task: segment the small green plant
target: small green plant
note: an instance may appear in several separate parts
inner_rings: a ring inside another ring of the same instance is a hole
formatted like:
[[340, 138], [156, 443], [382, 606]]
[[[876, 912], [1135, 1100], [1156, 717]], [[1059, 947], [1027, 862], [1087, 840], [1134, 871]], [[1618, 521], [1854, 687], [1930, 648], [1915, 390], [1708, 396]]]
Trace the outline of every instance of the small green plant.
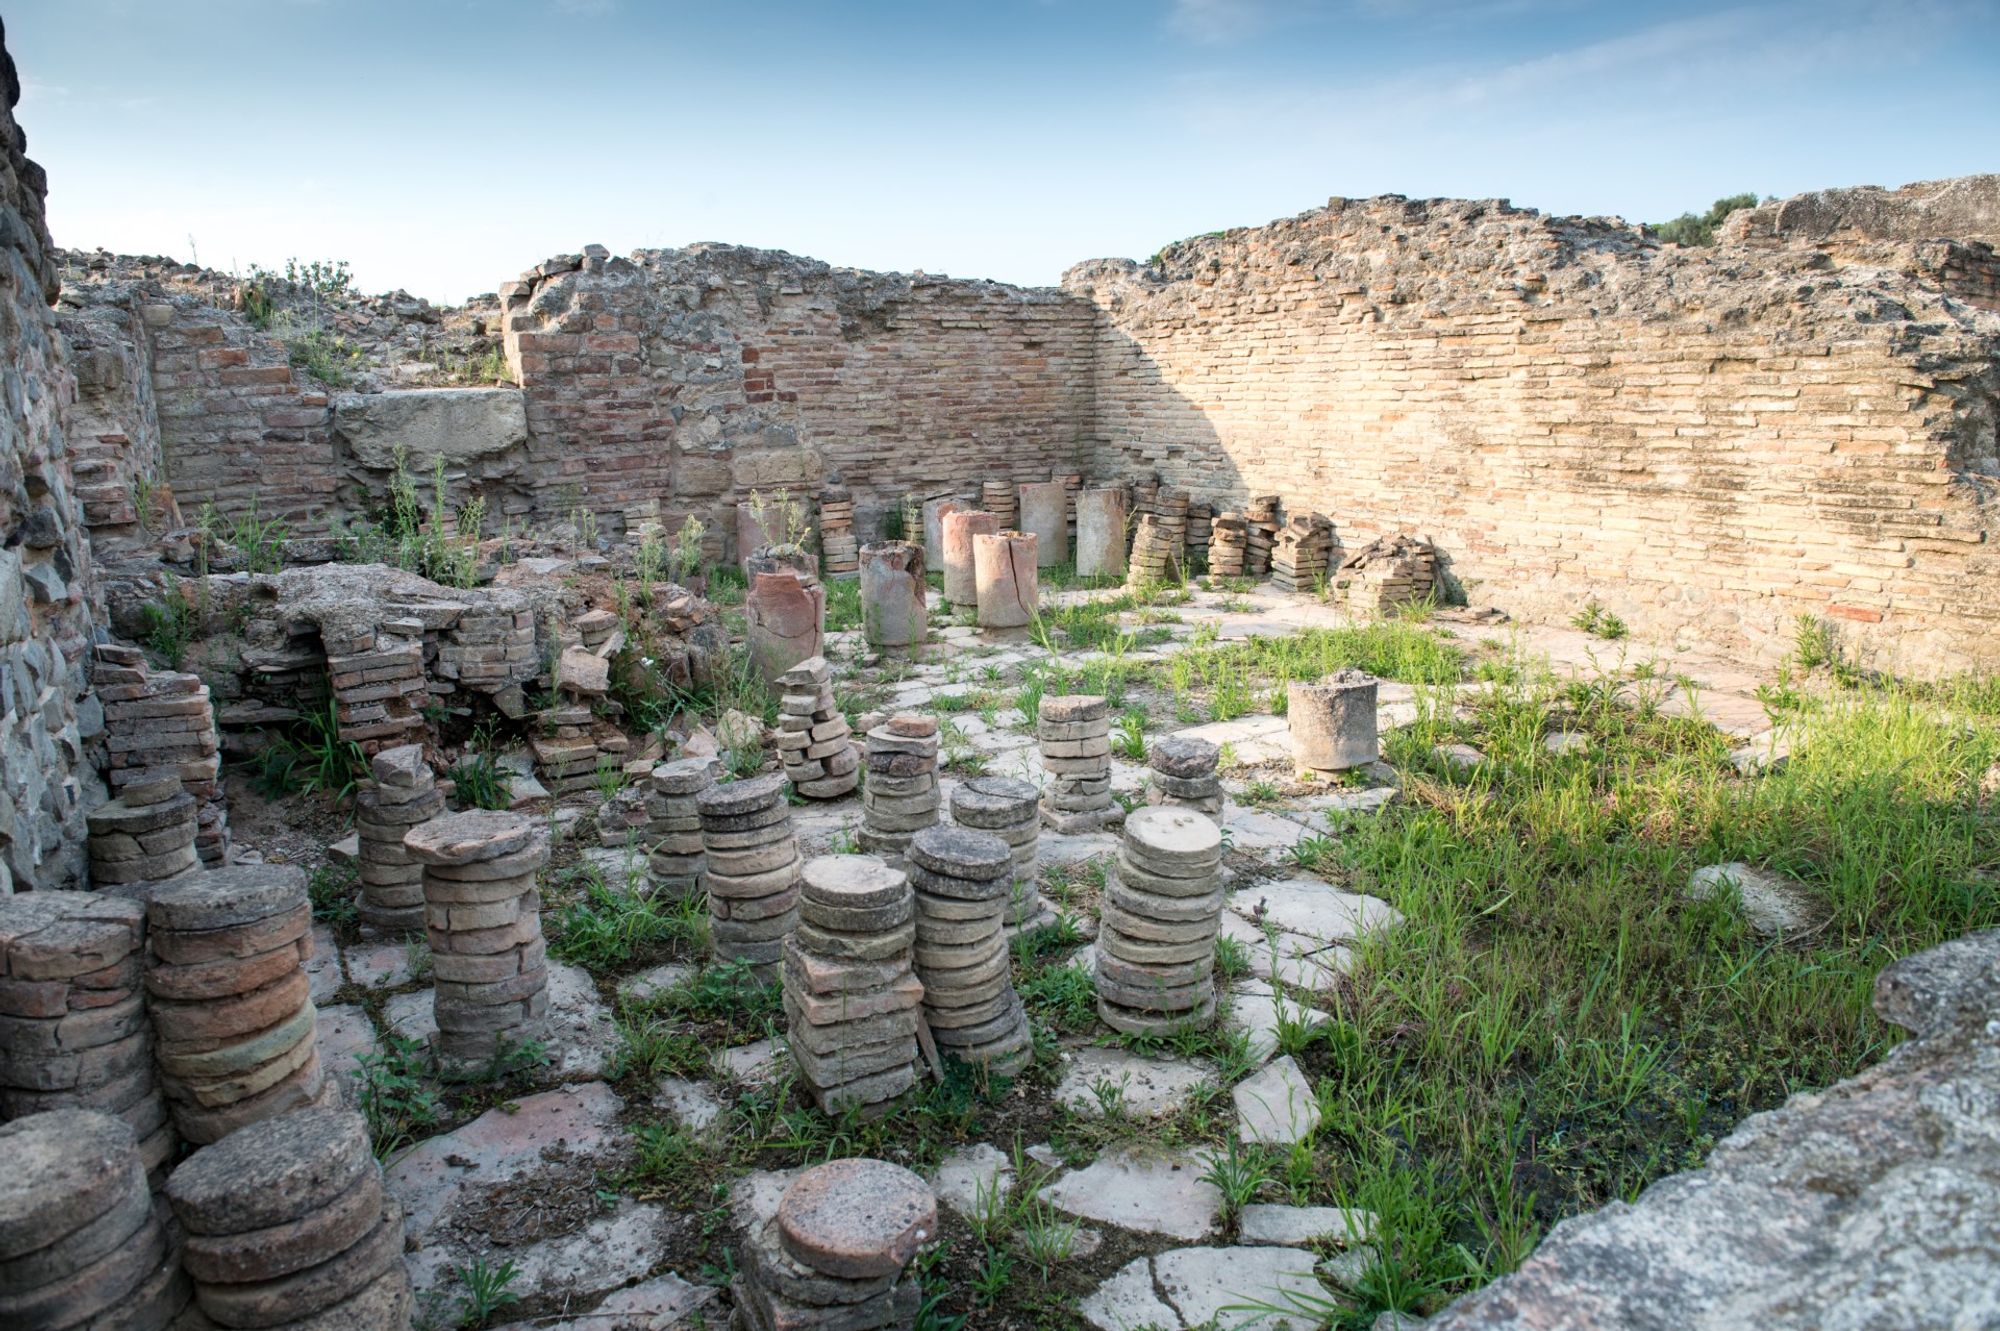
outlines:
[[345, 387], [362, 358], [360, 349], [348, 343], [345, 338], [317, 327], [287, 341], [289, 364], [329, 387]]
[[1834, 664], [1838, 658], [1838, 646], [1832, 624], [1808, 613], [1795, 617], [1793, 635], [1793, 661], [1800, 670], [1807, 671]]
[[1249, 974], [1251, 959], [1248, 947], [1241, 938], [1222, 934], [1215, 939], [1215, 964], [1217, 973], [1226, 979], [1236, 979]]
[[452, 1273], [462, 1290], [457, 1306], [460, 1327], [476, 1331], [489, 1326], [496, 1315], [504, 1309], [520, 1302], [520, 1296], [509, 1287], [520, 1275], [518, 1265], [511, 1259], [491, 1267], [483, 1257], [467, 1265], [454, 1267]]
[[1146, 715], [1142, 710], [1132, 709], [1124, 712], [1118, 719], [1116, 731], [1112, 744], [1113, 751], [1128, 760], [1136, 763], [1145, 761], [1147, 753], [1145, 734]]
[[143, 626], [142, 646], [164, 669], [179, 669], [198, 628], [198, 612], [180, 591], [177, 583], [169, 574], [161, 599], [145, 604], [141, 611]]
[[1572, 626], [1605, 640], [1617, 640], [1626, 637], [1629, 631], [1623, 620], [1606, 609], [1593, 598], [1571, 619]]
[[465, 807], [489, 810], [504, 810], [512, 805], [511, 775], [499, 767], [491, 753], [468, 748], [446, 774], [455, 786], [456, 799]]
[[371, 1141], [378, 1159], [386, 1156], [439, 1124], [443, 1112], [437, 1091], [427, 1079], [428, 1057], [425, 1046], [416, 1041], [392, 1034], [385, 1036], [379, 1052], [359, 1055], [359, 1106], [369, 1126]]
[[789, 546], [804, 549], [812, 531], [807, 505], [785, 488], [769, 496], [753, 488], [749, 500], [754, 520], [771, 547]]
[[698, 516], [688, 515], [676, 533], [670, 560], [669, 576], [677, 583], [684, 583], [700, 569], [702, 562], [703, 540], [707, 533], [707, 527]]
[[1233, 1217], [1256, 1198], [1261, 1189], [1272, 1180], [1268, 1165], [1260, 1152], [1246, 1152], [1233, 1136], [1229, 1141], [1226, 1152], [1210, 1151], [1201, 1179], [1213, 1186], [1221, 1193], [1226, 1216]]
[[329, 861], [316, 868], [308, 878], [307, 885], [314, 918], [340, 930], [352, 924], [357, 917], [358, 911], [356, 888], [358, 881], [358, 868], [355, 864]]

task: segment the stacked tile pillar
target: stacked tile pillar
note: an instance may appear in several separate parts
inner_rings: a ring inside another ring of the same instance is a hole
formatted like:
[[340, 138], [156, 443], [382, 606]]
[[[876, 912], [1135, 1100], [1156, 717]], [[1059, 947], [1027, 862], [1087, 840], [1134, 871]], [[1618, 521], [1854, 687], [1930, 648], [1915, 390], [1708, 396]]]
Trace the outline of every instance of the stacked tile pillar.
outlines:
[[1215, 1015], [1214, 953], [1225, 895], [1220, 882], [1221, 835], [1215, 821], [1193, 810], [1156, 806], [1136, 811], [1126, 820], [1120, 852], [1106, 890], [1097, 944], [1096, 983], [1100, 1019], [1124, 1034], [1167, 1034], [1186, 1027], [1207, 1025]]
[[1154, 742], [1149, 749], [1148, 804], [1191, 808], [1220, 823], [1225, 802], [1217, 772], [1219, 747], [1206, 740], [1190, 737], [1171, 737]]
[[195, 674], [148, 669], [139, 649], [102, 643], [94, 649], [93, 692], [104, 707], [106, 742], [106, 779], [114, 796], [124, 798], [132, 786], [154, 786], [171, 777], [196, 801], [196, 849], [202, 863], [212, 868], [226, 861], [229, 842], [224, 794], [220, 778], [220, 738], [216, 727], [210, 691]]
[[925, 1018], [940, 1049], [1001, 1076], [1015, 1076], [1033, 1059], [1032, 1039], [1024, 1008], [1011, 983], [1010, 950], [1004, 929], [1013, 873], [1012, 849], [996, 835], [942, 824], [917, 833], [909, 845], [910, 878], [916, 889], [916, 967], [923, 985]]
[[642, 832], [652, 884], [657, 893], [679, 900], [689, 900], [705, 891], [706, 866], [697, 800], [699, 793], [714, 783], [715, 765], [711, 759], [686, 759], [657, 766], [651, 772], [645, 806], [647, 819]]
[[937, 723], [934, 718], [912, 714], [900, 714], [868, 732], [866, 746], [867, 777], [863, 790], [863, 821], [856, 840], [863, 850], [900, 861], [913, 834], [938, 822], [940, 788], [937, 770]]
[[355, 812], [359, 849], [358, 867], [361, 897], [358, 914], [363, 925], [386, 934], [408, 934], [422, 931], [425, 926], [423, 867], [404, 846], [405, 833], [412, 827], [442, 814], [446, 804], [420, 746], [413, 744], [382, 750], [371, 761], [372, 784], [355, 795]]
[[1126, 574], [1128, 585], [1136, 588], [1164, 583], [1180, 582], [1183, 574], [1182, 557], [1171, 534], [1158, 517], [1151, 514], [1142, 514], [1135, 528]]
[[982, 482], [980, 507], [993, 515], [997, 523], [997, 530], [1010, 530], [1018, 527], [1018, 491], [1013, 482], [1008, 480]]
[[802, 1077], [823, 1112], [837, 1115], [853, 1109], [871, 1117], [887, 1111], [916, 1081], [923, 988], [912, 971], [914, 899], [906, 875], [872, 855], [832, 855], [806, 861], [801, 874], [800, 924], [785, 944], [783, 1002], [789, 1021], [787, 1045]]
[[906, 1328], [914, 1325], [924, 1300], [920, 1282], [905, 1278], [905, 1267], [938, 1232], [936, 1197], [918, 1176], [898, 1166], [877, 1160], [842, 1159], [806, 1170], [785, 1191], [774, 1216], [756, 1216], [738, 1248], [738, 1274], [731, 1289], [740, 1327], [760, 1330], [821, 1328]]
[[1108, 702], [1098, 695], [1065, 695], [1041, 699], [1037, 723], [1041, 765], [1052, 778], [1040, 802], [1044, 819], [1057, 831], [1068, 836], [1115, 824], [1124, 814], [1111, 795]]
[[87, 814], [88, 846], [93, 886], [143, 896], [148, 885], [178, 879], [199, 869], [197, 799], [183, 790], [179, 778], [169, 773], [148, 781], [126, 784], [122, 795]]
[[815, 656], [796, 663], [778, 677], [780, 715], [776, 743], [787, 779], [802, 796], [814, 799], [835, 799], [850, 793], [859, 782], [859, 758], [854, 748], [849, 725], [834, 698], [831, 667], [824, 656]]
[[1013, 872], [1005, 918], [1009, 933], [1029, 925], [1037, 919], [1039, 904], [1037, 866], [1040, 817], [1037, 788], [1025, 780], [998, 776], [979, 776], [962, 781], [953, 792], [950, 805], [953, 821], [960, 826], [995, 835], [1008, 844], [1013, 862]]
[[548, 1010], [546, 947], [541, 925], [538, 874], [548, 861], [548, 846], [532, 818], [513, 812], [474, 810], [440, 817], [411, 829], [404, 844], [424, 868], [425, 911], [434, 973], [433, 1009], [438, 1029], [433, 1044], [441, 1075], [455, 1080], [479, 1075], [510, 1051], [543, 1038]]
[[711, 951], [717, 963], [743, 963], [757, 982], [765, 985], [777, 978], [785, 940], [798, 924], [800, 855], [785, 800], [785, 780], [775, 773], [754, 778], [708, 786], [695, 797], [702, 826], [711, 922]]

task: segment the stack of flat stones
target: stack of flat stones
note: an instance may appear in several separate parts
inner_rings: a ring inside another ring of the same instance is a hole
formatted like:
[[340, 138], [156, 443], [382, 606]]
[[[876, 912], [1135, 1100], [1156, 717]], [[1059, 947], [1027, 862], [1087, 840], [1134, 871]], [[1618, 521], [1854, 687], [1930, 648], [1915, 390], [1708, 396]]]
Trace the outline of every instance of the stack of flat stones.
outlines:
[[1206, 502], [1190, 502], [1187, 510], [1185, 544], [1189, 565], [1198, 564], [1207, 569], [1213, 530], [1213, 505]]
[[777, 977], [786, 939], [798, 923], [800, 854], [786, 804], [784, 777], [774, 773], [749, 779], [710, 785], [696, 793], [704, 849], [713, 956], [719, 963], [746, 962], [758, 983], [767, 984]]
[[934, 718], [912, 714], [899, 714], [867, 732], [865, 756], [867, 775], [863, 791], [863, 818], [856, 842], [865, 851], [899, 860], [915, 833], [939, 821], [940, 788], [937, 770], [938, 726]]
[[156, 1210], [132, 1128], [115, 1117], [84, 1109], [61, 1109], [20, 1118], [0, 1128], [0, 1154], [9, 1165], [0, 1175], [0, 1326], [28, 1331], [165, 1331], [186, 1309], [191, 1291], [172, 1238]]
[[531, 737], [529, 746], [534, 756], [537, 775], [551, 793], [558, 795], [595, 788], [597, 778], [597, 768], [602, 755], [595, 732], [593, 714], [588, 704], [572, 696], [567, 696], [556, 706], [542, 712], [540, 720], [549, 731]]
[[854, 506], [851, 492], [844, 488], [830, 487], [821, 493], [819, 501], [819, 527], [823, 575], [829, 579], [853, 576], [859, 571], [859, 546], [853, 530]]
[[1212, 522], [1208, 550], [1208, 567], [1212, 575], [1223, 577], [1239, 577], [1245, 574], [1249, 524], [1240, 512], [1225, 511], [1217, 514]]
[[1215, 1015], [1214, 952], [1225, 896], [1220, 880], [1221, 835], [1215, 821], [1193, 810], [1154, 805], [1133, 813], [1126, 821], [1119, 856], [1106, 888], [1097, 943], [1096, 986], [1100, 1018], [1115, 1030], [1129, 1034], [1164, 1034], [1209, 1023]]
[[440, 817], [412, 828], [404, 845], [422, 865], [427, 929], [433, 964], [434, 1047], [440, 1074], [455, 1079], [477, 1076], [507, 1052], [542, 1037], [548, 1009], [546, 947], [541, 925], [538, 874], [548, 861], [548, 847], [534, 820], [515, 812], [474, 810]]
[[994, 515], [997, 520], [996, 530], [1013, 530], [1017, 523], [1019, 514], [1017, 486], [1011, 480], [1003, 481], [987, 481], [982, 483], [980, 508]]
[[198, 801], [183, 790], [180, 778], [167, 774], [125, 786], [121, 795], [87, 814], [88, 848], [93, 885], [143, 897], [147, 884], [174, 880], [201, 868], [196, 843], [198, 828]]
[[852, 792], [860, 782], [859, 763], [848, 724], [834, 699], [831, 668], [825, 657], [816, 655], [796, 664], [777, 678], [781, 691], [777, 743], [786, 776], [803, 797], [832, 800]]
[[156, 1077], [142, 985], [145, 907], [137, 901], [98, 893], [43, 891], [0, 897], [0, 1118], [14, 1119], [59, 1109], [89, 1109], [120, 1118], [132, 1129], [146, 1171], [159, 1175], [178, 1145]]
[[312, 955], [310, 906], [303, 871], [291, 865], [241, 865], [212, 871], [154, 889], [147, 904], [149, 963], [145, 978], [160, 1079], [181, 1137], [199, 1145], [213, 1142], [248, 1124], [304, 1107], [336, 1103], [339, 1090], [325, 1075], [317, 1055], [315, 1009], [302, 963]]
[[195, 1302], [212, 1323], [223, 1328], [269, 1328], [273, 1331], [331, 1331], [370, 1328], [396, 1331], [409, 1325], [413, 1293], [403, 1258], [403, 1213], [386, 1189], [361, 1116], [343, 1110], [309, 1110], [265, 1120], [197, 1152], [174, 1172], [166, 1196], [185, 1234], [183, 1264], [193, 1280]]
[[422, 709], [431, 701], [424, 666], [424, 626], [421, 620], [403, 619], [379, 625], [354, 624], [347, 632], [335, 631], [326, 621], [321, 623], [322, 640], [327, 654], [327, 669], [341, 738], [357, 743], [367, 755], [384, 748], [423, 740], [429, 727]]
[[1330, 520], [1317, 512], [1293, 516], [1277, 536], [1272, 553], [1272, 574], [1275, 585], [1281, 590], [1294, 593], [1314, 591], [1327, 577], [1333, 546], [1333, 528]]
[[1177, 582], [1181, 575], [1181, 556], [1175, 536], [1157, 515], [1143, 514], [1137, 520], [1127, 567], [1127, 583], [1134, 587], [1167, 582]]
[[1177, 567], [1185, 568], [1187, 543], [1186, 539], [1190, 498], [1187, 490], [1177, 487], [1163, 486], [1158, 493], [1155, 505], [1160, 524]]
[[130, 785], [149, 785], [166, 776], [179, 777], [182, 789], [195, 798], [198, 809], [197, 851], [204, 865], [217, 866], [226, 860], [229, 843], [225, 801], [220, 782], [220, 738], [209, 689], [195, 673], [149, 670], [140, 649], [106, 643], [94, 647], [93, 693], [104, 708], [105, 776], [114, 797], [122, 797]]
[[1003, 1076], [1014, 1076], [1033, 1059], [1032, 1038], [1023, 1006], [1011, 983], [1010, 952], [1005, 926], [1014, 869], [1012, 850], [998, 835], [942, 824], [917, 833], [909, 845], [910, 878], [916, 890], [916, 968], [922, 984], [925, 1019], [937, 1044], [946, 1052]]
[[906, 874], [873, 855], [829, 855], [806, 861], [801, 874], [800, 924], [784, 946], [783, 1003], [789, 1019], [788, 1046], [801, 1075], [823, 1112], [837, 1115], [853, 1108], [868, 1118], [887, 1111], [916, 1080], [923, 987], [912, 972], [914, 898]]
[[860, 1331], [913, 1327], [923, 1301], [920, 1282], [903, 1278], [907, 1265], [938, 1231], [936, 1198], [921, 1178], [897, 1165], [871, 1159], [842, 1159], [808, 1169], [785, 1190], [773, 1217], [755, 1216], [738, 1251], [738, 1276], [732, 1286], [737, 1331]]
[[996, 835], [1009, 846], [1013, 866], [1005, 919], [1010, 934], [1035, 923], [1041, 908], [1037, 888], [1037, 854], [1041, 819], [1036, 788], [1026, 780], [997, 776], [980, 776], [963, 781], [953, 792], [950, 805], [953, 821], [959, 826]]
[[1224, 810], [1224, 797], [1217, 772], [1218, 746], [1208, 741], [1191, 737], [1170, 737], [1150, 745], [1148, 759], [1150, 770], [1147, 801], [1150, 805], [1185, 807], [1205, 815], [1219, 823]]
[[650, 774], [645, 804], [647, 819], [641, 830], [642, 843], [647, 847], [649, 873], [655, 892], [676, 899], [689, 900], [704, 891], [706, 864], [697, 795], [714, 783], [715, 767], [710, 759], [698, 758], [659, 764]]
[[1040, 801], [1043, 818], [1057, 831], [1068, 836], [1115, 824], [1124, 815], [1110, 793], [1109, 709], [1106, 698], [1094, 695], [1065, 695], [1041, 699], [1037, 723], [1041, 763], [1052, 778]]
[[423, 867], [404, 846], [404, 837], [411, 827], [444, 813], [445, 802], [419, 744], [410, 744], [382, 750], [371, 761], [372, 784], [355, 794], [355, 817], [359, 843], [358, 869], [361, 887], [359, 919], [366, 926], [385, 933], [406, 934], [421, 931], [425, 926]]
[[1247, 543], [1244, 573], [1249, 576], [1262, 577], [1269, 571], [1272, 552], [1279, 527], [1279, 496], [1266, 496], [1253, 497], [1247, 504]]

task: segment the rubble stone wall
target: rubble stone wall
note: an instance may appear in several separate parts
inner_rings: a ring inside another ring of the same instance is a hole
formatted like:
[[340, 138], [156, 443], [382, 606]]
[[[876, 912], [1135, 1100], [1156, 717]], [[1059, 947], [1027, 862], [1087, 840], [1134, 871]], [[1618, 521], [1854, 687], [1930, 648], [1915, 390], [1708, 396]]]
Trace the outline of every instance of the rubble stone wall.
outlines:
[[1227, 505], [1262, 492], [1331, 514], [1344, 547], [1401, 529], [1434, 538], [1472, 601], [1560, 622], [1593, 597], [1643, 634], [1782, 655], [1797, 614], [1825, 616], [1874, 664], [1925, 675], [2000, 665], [1999, 317], [1941, 293], [1906, 245], [1896, 266], [1847, 264], [1812, 247], [1687, 249], [1649, 242], [1618, 222], [1551, 219], [1496, 202], [1421, 202], [1390, 198], [1332, 204], [1290, 220], [1172, 246], [1154, 267], [1106, 260], [1072, 268], [1063, 287], [1098, 306], [1093, 471], [1104, 476], [1148, 471]]
[[88, 655], [94, 633], [89, 554], [62, 416], [77, 392], [51, 308], [58, 287], [44, 212], [46, 177], [26, 155], [26, 138], [12, 116], [21, 86], [0, 31], [0, 281], [0, 494], [0, 893], [77, 886], [83, 875], [84, 805], [104, 797], [83, 747], [102, 730], [102, 711], [86, 698]]

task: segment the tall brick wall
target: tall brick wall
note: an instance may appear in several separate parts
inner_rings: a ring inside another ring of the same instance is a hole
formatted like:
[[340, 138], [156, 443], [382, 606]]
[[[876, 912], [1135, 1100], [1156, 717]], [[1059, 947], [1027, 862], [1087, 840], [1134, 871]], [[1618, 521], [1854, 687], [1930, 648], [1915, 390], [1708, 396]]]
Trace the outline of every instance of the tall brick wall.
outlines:
[[103, 793], [84, 755], [84, 743], [102, 728], [102, 713], [86, 696], [86, 656], [93, 635], [91, 570], [82, 514], [74, 489], [62, 414], [76, 393], [50, 306], [58, 287], [44, 215], [45, 175], [25, 154], [26, 138], [12, 117], [21, 86], [0, 36], [0, 274], [0, 459], [0, 896], [19, 889], [75, 886], [83, 874], [84, 802]]
[[1878, 664], [1925, 675], [2000, 664], [2000, 463], [1994, 433], [2000, 410], [2000, 321], [1899, 268], [1848, 266], [1812, 248], [1686, 250], [1650, 244], [1619, 224], [1554, 220], [1499, 204], [1388, 199], [1334, 203], [1290, 220], [1172, 247], [1158, 268], [1105, 260], [1072, 269], [1063, 287], [1100, 310], [1094, 371], [1096, 473], [1150, 471], [1224, 503], [1267, 491], [1330, 514], [1345, 545], [1407, 529], [1434, 537], [1474, 601], [1559, 620], [1593, 597], [1645, 634], [1778, 655], [1798, 613], [1829, 617]]

